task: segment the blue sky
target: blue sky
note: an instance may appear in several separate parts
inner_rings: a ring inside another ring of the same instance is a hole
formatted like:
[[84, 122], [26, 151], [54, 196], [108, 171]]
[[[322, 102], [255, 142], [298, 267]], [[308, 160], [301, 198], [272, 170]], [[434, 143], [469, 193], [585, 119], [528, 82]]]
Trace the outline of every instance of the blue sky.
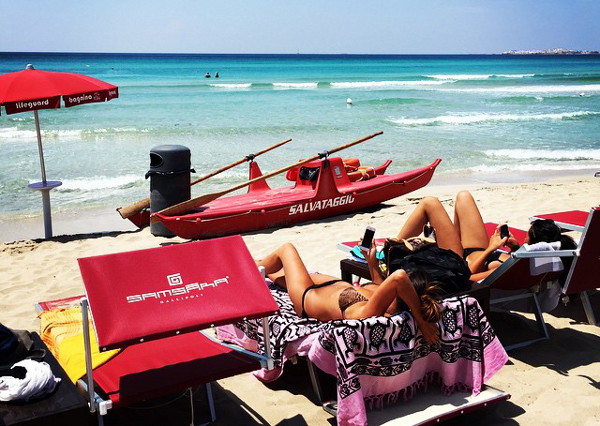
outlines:
[[574, 49], [600, 50], [600, 0], [370, 0], [278, 0], [168, 0], [105, 0], [101, 1], [29, 0], [0, 0], [1, 51], [135, 52], [186, 53], [287, 53], [452, 54], [498, 53], [513, 49], [543, 49], [559, 47]]

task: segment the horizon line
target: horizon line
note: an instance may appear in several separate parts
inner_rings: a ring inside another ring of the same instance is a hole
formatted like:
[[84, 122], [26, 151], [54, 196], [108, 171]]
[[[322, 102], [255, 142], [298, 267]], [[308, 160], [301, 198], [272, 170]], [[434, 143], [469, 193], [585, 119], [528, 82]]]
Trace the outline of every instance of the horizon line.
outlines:
[[[599, 53], [584, 54], [579, 53], [563, 53], [565, 54], [548, 53], [514, 54], [510, 52], [538, 52], [558, 50], [558, 48], [550, 49], [512, 49], [501, 52], [487, 53], [315, 53], [287, 52], [270, 53], [260, 52], [245, 53], [239, 52], [137, 52], [133, 52], [77, 51], [0, 51], [0, 54], [71, 54], [94, 55], [186, 55], [190, 56], [195, 55], [251, 56], [252, 55], [279, 56], [283, 55], [290, 56], [492, 56], [496, 55], [507, 56], [594, 56]], [[598, 51], [590, 49], [563, 49], [570, 52], [598, 52]]]

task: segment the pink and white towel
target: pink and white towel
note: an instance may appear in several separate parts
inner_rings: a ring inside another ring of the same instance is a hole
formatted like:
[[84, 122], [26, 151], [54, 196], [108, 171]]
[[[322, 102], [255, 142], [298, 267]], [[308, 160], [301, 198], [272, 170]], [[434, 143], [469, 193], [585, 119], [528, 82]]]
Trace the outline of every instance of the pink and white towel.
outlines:
[[[276, 368], [270, 371], [262, 370], [254, 374], [262, 381], [273, 381], [281, 375], [285, 361], [294, 355], [306, 356], [323, 371], [336, 376], [338, 403], [337, 422], [341, 425], [363, 425], [367, 423], [366, 408], [380, 408], [386, 404], [409, 399], [417, 392], [426, 390], [430, 386], [438, 386], [447, 395], [459, 390], [477, 395], [484, 385], [507, 361], [508, 357], [476, 300], [466, 296], [449, 298], [442, 301], [443, 313], [440, 321], [441, 339], [440, 344], [430, 345], [425, 342], [410, 313], [405, 312], [389, 317], [374, 317], [362, 320], [337, 320], [323, 323], [312, 319], [302, 319], [295, 315], [291, 302], [285, 291], [273, 286], [271, 292], [281, 308], [281, 315], [269, 318], [273, 359]], [[260, 321], [246, 321], [235, 326], [220, 327], [216, 332], [219, 338], [253, 350], [264, 351], [262, 327]]]

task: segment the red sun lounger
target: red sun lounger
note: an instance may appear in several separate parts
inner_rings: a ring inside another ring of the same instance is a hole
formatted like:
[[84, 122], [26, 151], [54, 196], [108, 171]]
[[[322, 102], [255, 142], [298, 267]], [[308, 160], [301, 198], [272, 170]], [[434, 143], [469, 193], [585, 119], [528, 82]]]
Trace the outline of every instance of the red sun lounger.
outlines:
[[566, 211], [548, 214], [536, 215], [529, 218], [531, 222], [538, 219], [551, 219], [561, 228], [565, 230], [582, 232], [588, 218], [588, 212], [577, 210], [570, 211]]
[[[201, 384], [206, 384], [212, 421], [215, 417], [210, 390], [210, 382], [234, 375], [272, 366], [271, 360], [257, 354], [221, 344], [198, 330], [252, 318], [263, 318], [278, 312], [278, 308], [241, 237], [234, 236], [223, 238], [79, 259], [79, 263], [87, 297], [81, 300], [86, 348], [87, 380], [91, 412], [99, 412], [98, 421], [108, 408], [153, 398]], [[88, 304], [101, 351], [117, 348], [124, 348], [119, 354], [92, 372], [88, 326]], [[109, 396], [110, 400], [100, 400], [94, 393], [94, 382]]]
[[570, 211], [533, 216], [530, 220], [541, 219], [553, 219], [562, 229], [577, 231], [582, 233], [574, 260], [562, 290], [564, 295], [569, 296], [579, 294], [589, 323], [593, 325], [599, 323], [586, 291], [600, 288], [600, 276], [598, 272], [600, 265], [600, 207], [593, 207], [590, 212], [580, 211]]
[[575, 257], [562, 290], [563, 294], [567, 296], [579, 294], [589, 323], [593, 325], [598, 325], [597, 319], [587, 293], [587, 291], [600, 288], [600, 207], [593, 207], [587, 216], [587, 220], [583, 229], [577, 250], [575, 252]]
[[[538, 296], [538, 292], [545, 283], [558, 279], [562, 271], [540, 273], [531, 270], [531, 263], [534, 259], [553, 258], [571, 258], [574, 254], [574, 250], [538, 251], [527, 251], [523, 248], [509, 254], [512, 256], [478, 284], [491, 288], [490, 305], [530, 298], [532, 302], [531, 307], [535, 316], [540, 337], [512, 344], [505, 346], [506, 350], [510, 350], [526, 346], [541, 340], [549, 339], [549, 335]], [[510, 227], [509, 229], [521, 247], [524, 243], [528, 231]], [[487, 233], [491, 236], [498, 225], [494, 223], [485, 223]], [[507, 248], [507, 253], [511, 250]]]

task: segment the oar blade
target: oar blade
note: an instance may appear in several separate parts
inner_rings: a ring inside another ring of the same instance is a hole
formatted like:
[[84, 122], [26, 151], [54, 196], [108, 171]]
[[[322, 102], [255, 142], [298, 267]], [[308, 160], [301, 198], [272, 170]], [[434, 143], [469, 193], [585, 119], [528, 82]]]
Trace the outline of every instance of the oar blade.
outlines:
[[146, 198], [127, 206], [118, 208], [117, 210], [123, 219], [126, 219], [133, 216], [146, 208], [150, 208], [150, 198]]
[[208, 203], [231, 191], [221, 191], [223, 192], [212, 193], [203, 195], [183, 202], [166, 208], [158, 212], [163, 215], [172, 216], [188, 212], [192, 210]]

